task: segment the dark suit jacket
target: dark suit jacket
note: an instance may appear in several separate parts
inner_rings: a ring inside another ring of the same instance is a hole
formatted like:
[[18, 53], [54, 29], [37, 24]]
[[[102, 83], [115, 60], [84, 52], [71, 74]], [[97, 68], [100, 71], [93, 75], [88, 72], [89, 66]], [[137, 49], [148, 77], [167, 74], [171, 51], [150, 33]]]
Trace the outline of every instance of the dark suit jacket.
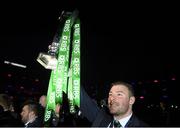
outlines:
[[[107, 127], [113, 119], [113, 118], [112, 116], [107, 114], [108, 113], [104, 113], [103, 110], [97, 117], [93, 123], [93, 125], [91, 126], [96, 127]], [[133, 114], [125, 126], [126, 127], [148, 127], [148, 124], [147, 124], [141, 120], [135, 115]]]
[[[112, 115], [106, 110], [108, 109], [100, 109], [96, 103], [88, 96], [83, 87], [81, 87], [81, 100], [80, 109], [83, 115], [91, 122], [92, 122], [92, 126], [95, 127], [107, 127], [113, 119]], [[125, 127], [144, 127], [149, 126], [146, 123], [139, 119], [133, 114], [129, 121], [127, 123]]]
[[28, 124], [27, 127], [43, 127], [43, 123], [41, 119], [40, 118], [36, 118], [33, 122]]

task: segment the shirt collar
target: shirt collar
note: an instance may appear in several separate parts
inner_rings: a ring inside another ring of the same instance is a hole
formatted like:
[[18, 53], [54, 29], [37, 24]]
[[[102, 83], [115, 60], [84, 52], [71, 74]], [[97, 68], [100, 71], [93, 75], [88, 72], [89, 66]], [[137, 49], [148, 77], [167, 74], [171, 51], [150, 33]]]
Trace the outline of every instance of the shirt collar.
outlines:
[[31, 119], [26, 123], [25, 124], [26, 127], [28, 124], [33, 122], [37, 117], [36, 115], [35, 117]]
[[[124, 128], [127, 123], [131, 117], [132, 116], [132, 112], [130, 115], [122, 119], [118, 120], [122, 126]], [[108, 125], [108, 128], [110, 127], [111, 123]]]
[[119, 120], [119, 121], [122, 126], [122, 127], [126, 127], [125, 126], [131, 117], [132, 116], [132, 112], [130, 115], [126, 117]]

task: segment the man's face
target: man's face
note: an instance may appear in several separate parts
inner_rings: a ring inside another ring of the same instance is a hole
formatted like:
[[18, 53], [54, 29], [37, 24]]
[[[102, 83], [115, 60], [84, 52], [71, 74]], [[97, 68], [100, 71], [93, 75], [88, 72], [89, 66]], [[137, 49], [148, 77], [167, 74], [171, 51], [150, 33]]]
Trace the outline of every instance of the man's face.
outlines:
[[28, 122], [29, 118], [29, 112], [30, 114], [28, 105], [25, 105], [22, 109], [21, 115], [21, 119], [24, 124]]
[[130, 104], [132, 104], [132, 101], [130, 100], [131, 98], [130, 99], [128, 88], [122, 85], [123, 86], [119, 85], [117, 85], [113, 86], [110, 90], [108, 100], [108, 104], [109, 110], [112, 115], [117, 115], [115, 116], [122, 115], [123, 115], [128, 112]]

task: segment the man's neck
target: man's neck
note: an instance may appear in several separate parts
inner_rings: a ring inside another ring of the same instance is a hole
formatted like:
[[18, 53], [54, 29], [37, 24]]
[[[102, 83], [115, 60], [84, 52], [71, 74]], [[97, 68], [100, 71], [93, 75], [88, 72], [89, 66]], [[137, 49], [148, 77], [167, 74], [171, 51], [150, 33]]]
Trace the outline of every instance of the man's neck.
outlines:
[[130, 111], [126, 113], [121, 115], [116, 115], [112, 116], [115, 117], [113, 118], [119, 120], [129, 116], [134, 112]]

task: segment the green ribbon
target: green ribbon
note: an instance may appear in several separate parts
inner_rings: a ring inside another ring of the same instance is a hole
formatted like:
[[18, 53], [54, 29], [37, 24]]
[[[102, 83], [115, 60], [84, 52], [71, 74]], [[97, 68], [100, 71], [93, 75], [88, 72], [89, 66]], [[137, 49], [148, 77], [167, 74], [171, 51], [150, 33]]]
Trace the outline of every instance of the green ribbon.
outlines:
[[78, 106], [79, 108], [80, 106], [80, 21], [81, 20], [77, 19], [75, 24], [74, 27], [73, 43], [72, 58], [72, 76], [73, 92], [73, 96], [74, 96], [73, 98], [74, 104]]
[[80, 21], [81, 20], [77, 19], [74, 25], [73, 30], [74, 28], [73, 37], [72, 52], [71, 59], [71, 63], [69, 73], [68, 90], [68, 98], [70, 109], [70, 113], [74, 113], [76, 112], [75, 107], [76, 106], [80, 107]]
[[68, 90], [68, 97], [70, 109], [70, 113], [74, 113], [76, 112], [75, 107], [76, 106], [80, 107], [80, 21], [81, 20], [77, 19], [74, 25], [73, 30], [74, 28], [73, 37], [72, 52], [71, 59], [71, 63], [69, 73]]
[[56, 81], [53, 81], [53, 79], [55, 75], [55, 70], [53, 70], [52, 72], [51, 70], [51, 75], [48, 88], [47, 97], [47, 103], [45, 111], [44, 121], [44, 125], [47, 126], [49, 125], [49, 123], [51, 116], [52, 111], [55, 110], [55, 88], [54, 87], [56, 86], [54, 86]]
[[64, 27], [60, 41], [60, 44], [58, 56], [58, 60], [56, 75], [57, 82], [56, 85], [56, 103], [58, 103], [62, 104], [62, 96], [63, 98], [62, 92], [63, 90], [66, 94], [67, 90], [67, 81], [69, 61], [69, 57], [70, 43], [71, 25], [71, 17], [69, 18], [65, 21], [65, 23]]
[[[70, 112], [72, 113], [76, 113], [75, 106], [80, 106], [80, 22], [79, 18], [78, 18], [72, 14], [66, 19], [62, 33], [59, 43], [58, 60], [57, 66], [56, 69], [52, 70], [51, 73], [48, 90], [47, 97], [47, 103], [44, 120], [45, 124], [45, 126], [48, 126], [51, 117], [52, 111], [55, 111], [55, 108], [57, 104], [62, 104], [63, 98], [63, 92], [67, 93], [70, 107]], [[71, 30], [73, 26], [73, 40], [71, 41]], [[72, 47], [71, 58], [70, 57], [70, 49], [71, 43], [72, 41]], [[69, 62], [70, 58], [71, 60], [70, 65], [69, 67]]]

